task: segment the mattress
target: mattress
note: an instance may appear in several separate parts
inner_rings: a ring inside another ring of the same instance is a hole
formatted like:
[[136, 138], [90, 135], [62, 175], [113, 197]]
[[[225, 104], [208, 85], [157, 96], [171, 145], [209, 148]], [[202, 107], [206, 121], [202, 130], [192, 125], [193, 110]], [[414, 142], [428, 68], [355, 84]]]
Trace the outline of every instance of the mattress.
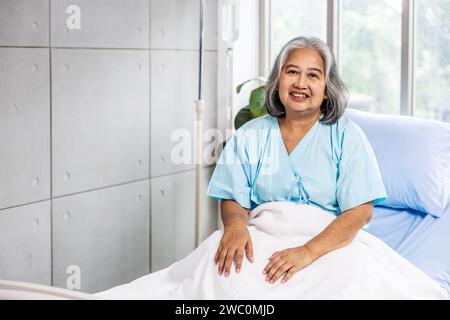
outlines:
[[380, 206], [375, 206], [374, 211], [373, 218], [367, 230], [369, 232], [381, 239], [395, 250], [401, 255], [427, 274], [441, 285], [448, 293], [450, 298], [450, 207], [447, 209], [445, 214], [440, 218], [414, 211], [388, 208]]

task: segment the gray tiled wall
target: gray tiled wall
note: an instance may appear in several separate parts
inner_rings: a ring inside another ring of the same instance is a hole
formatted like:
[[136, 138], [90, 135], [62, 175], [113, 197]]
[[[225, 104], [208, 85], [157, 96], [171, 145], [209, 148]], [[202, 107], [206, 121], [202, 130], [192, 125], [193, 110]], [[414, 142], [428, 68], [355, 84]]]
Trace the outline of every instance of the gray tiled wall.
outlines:
[[[176, 142], [169, 140], [174, 129], [188, 130], [193, 138], [198, 75], [198, 0], [0, 0], [0, 144], [0, 278], [49, 284], [65, 288], [69, 266], [77, 265], [81, 272], [81, 290], [88, 292], [100, 291], [131, 280], [166, 266], [181, 258], [194, 248], [194, 165], [171, 164], [170, 153]], [[205, 129], [216, 127], [217, 0], [207, 0], [205, 24], [205, 79], [203, 88], [206, 100]], [[202, 234], [205, 239], [218, 225], [215, 201], [203, 196]], [[204, 191], [213, 168], [204, 166]]]

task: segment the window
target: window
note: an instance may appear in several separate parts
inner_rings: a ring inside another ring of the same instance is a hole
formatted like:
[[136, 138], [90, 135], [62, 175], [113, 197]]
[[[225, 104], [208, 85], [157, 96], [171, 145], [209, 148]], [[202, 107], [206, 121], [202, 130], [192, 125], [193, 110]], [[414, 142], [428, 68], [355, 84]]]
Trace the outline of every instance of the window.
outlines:
[[414, 100], [415, 102], [413, 112], [416, 116], [450, 122], [450, 10], [450, 0], [416, 0], [416, 6], [415, 10], [416, 14], [415, 34], [414, 77], [415, 81], [414, 88]]
[[[327, 26], [339, 26], [334, 32], [337, 39], [338, 63], [341, 75], [349, 90], [350, 96], [349, 107], [377, 113], [404, 114], [450, 122], [450, 23], [450, 0], [270, 0], [270, 63], [272, 64], [281, 47], [290, 39], [299, 35], [314, 36], [327, 41]], [[338, 5], [338, 10], [328, 10], [327, 3]]]
[[400, 114], [401, 48], [401, 34], [402, 4], [401, 0], [390, 1], [378, 0], [365, 1], [357, 0], [344, 0], [342, 3], [340, 19], [340, 28], [339, 59], [339, 66], [341, 74], [350, 94], [349, 107], [366, 111], [382, 113]]
[[326, 41], [327, 29], [327, 0], [272, 0], [270, 10], [270, 61], [271, 66], [283, 45], [291, 39], [298, 36], [306, 36], [310, 37], [314, 36]]

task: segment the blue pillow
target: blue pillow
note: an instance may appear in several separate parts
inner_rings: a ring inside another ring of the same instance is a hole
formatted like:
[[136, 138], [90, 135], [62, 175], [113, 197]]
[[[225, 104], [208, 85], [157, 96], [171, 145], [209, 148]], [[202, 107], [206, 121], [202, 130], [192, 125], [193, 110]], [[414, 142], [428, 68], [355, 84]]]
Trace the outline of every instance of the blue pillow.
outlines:
[[388, 199], [380, 205], [393, 208], [411, 209], [438, 217], [442, 216], [447, 205], [450, 201], [450, 124], [432, 120], [425, 120], [406, 116], [380, 115], [349, 109], [344, 113], [363, 130], [372, 146], [376, 156], [388, 196]]

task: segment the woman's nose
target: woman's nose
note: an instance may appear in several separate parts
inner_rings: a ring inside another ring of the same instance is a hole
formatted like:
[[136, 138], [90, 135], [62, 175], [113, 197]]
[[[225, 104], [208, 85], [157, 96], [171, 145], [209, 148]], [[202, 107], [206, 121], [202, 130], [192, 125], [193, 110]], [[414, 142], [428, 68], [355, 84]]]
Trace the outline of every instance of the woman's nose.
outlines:
[[303, 73], [299, 73], [299, 74], [296, 80], [296, 86], [301, 89], [307, 87], [307, 83], [305, 75]]

